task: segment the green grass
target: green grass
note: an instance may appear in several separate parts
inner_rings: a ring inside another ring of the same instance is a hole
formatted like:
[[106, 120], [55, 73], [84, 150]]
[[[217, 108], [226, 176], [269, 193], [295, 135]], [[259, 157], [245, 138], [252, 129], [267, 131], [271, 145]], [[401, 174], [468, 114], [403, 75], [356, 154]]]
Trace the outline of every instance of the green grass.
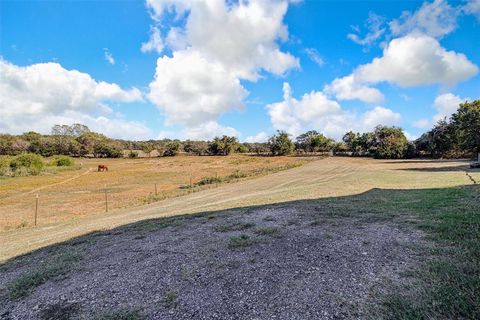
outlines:
[[278, 237], [280, 234], [280, 229], [275, 227], [266, 227], [262, 228], [259, 228], [255, 230], [255, 233], [259, 235], [265, 236]]
[[228, 245], [229, 248], [233, 249], [238, 248], [242, 248], [250, 246], [256, 242], [256, 241], [247, 235], [243, 235], [239, 236], [236, 236], [230, 237]]
[[55, 254], [45, 262], [38, 265], [36, 269], [18, 277], [7, 288], [9, 296], [12, 300], [19, 300], [29, 295], [39, 286], [54, 278], [60, 278], [66, 276], [73, 267], [81, 258], [79, 255], [74, 252], [61, 251], [61, 252]]
[[170, 290], [166, 292], [164, 296], [164, 301], [166, 305], [170, 306], [174, 304], [177, 300], [178, 296], [177, 292], [173, 290]]
[[216, 232], [223, 232], [240, 231], [248, 229], [253, 227], [256, 225], [253, 223], [230, 223], [228, 224], [224, 224], [213, 227]]
[[[355, 198], [348, 197], [337, 199], [333, 210], [341, 216], [357, 217], [367, 221], [381, 220], [385, 218], [392, 219], [403, 225], [414, 226], [425, 232], [434, 245], [433, 248], [417, 247], [421, 262], [415, 269], [410, 271], [415, 282], [413, 287], [392, 288], [390, 293], [383, 297], [381, 316], [390, 319], [480, 319], [480, 187], [471, 185], [463, 187], [436, 189], [400, 190], [375, 190]], [[367, 211], [362, 211], [357, 208], [372, 208]]]

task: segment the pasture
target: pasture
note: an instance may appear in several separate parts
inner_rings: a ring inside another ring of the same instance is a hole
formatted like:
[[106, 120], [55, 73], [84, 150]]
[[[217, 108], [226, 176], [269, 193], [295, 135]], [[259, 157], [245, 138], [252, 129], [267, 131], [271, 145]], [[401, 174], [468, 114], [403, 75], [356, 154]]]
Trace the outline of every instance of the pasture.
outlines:
[[[0, 233], [2, 245], [0, 283], [0, 315], [25, 319], [46, 319], [54, 317], [69, 319], [271, 319], [426, 319], [479, 318], [480, 302], [477, 292], [480, 288], [479, 250], [480, 170], [470, 170], [467, 161], [419, 160], [381, 160], [334, 157], [310, 162], [298, 167], [253, 179], [246, 179], [148, 204], [46, 225], [11, 230]], [[238, 161], [227, 156], [226, 161]]]
[[[67, 221], [93, 215], [105, 213], [105, 188], [107, 192], [108, 211], [142, 205], [164, 199], [186, 194], [210, 187], [209, 185], [197, 186], [202, 179], [208, 177], [223, 179], [229, 182], [270, 173], [301, 165], [314, 158], [274, 157], [261, 157], [236, 155], [228, 157], [209, 157], [187, 156], [133, 159], [76, 159], [75, 170], [48, 171], [38, 176], [31, 176], [0, 179], [0, 231], [34, 226], [35, 198], [39, 194], [39, 203], [37, 225], [44, 225]], [[108, 166], [109, 172], [98, 172], [97, 167], [101, 164]]]

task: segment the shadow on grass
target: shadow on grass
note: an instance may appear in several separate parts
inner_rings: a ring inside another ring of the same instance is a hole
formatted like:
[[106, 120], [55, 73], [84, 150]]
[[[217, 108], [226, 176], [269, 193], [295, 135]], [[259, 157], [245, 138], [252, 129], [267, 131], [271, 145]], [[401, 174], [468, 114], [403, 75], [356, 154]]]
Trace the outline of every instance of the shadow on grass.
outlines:
[[[0, 265], [0, 271], [24, 265], [34, 264], [38, 257], [44, 260], [46, 255], [57, 255], [64, 250], [69, 250], [86, 246], [100, 238], [137, 234], [141, 235], [147, 232], [160, 230], [164, 228], [182, 226], [191, 222], [213, 220], [249, 213], [255, 214], [255, 210], [262, 209], [289, 208], [289, 210], [302, 209], [306, 221], [319, 218], [330, 219], [355, 218], [364, 223], [375, 222], [397, 223], [408, 228], [415, 227], [424, 230], [435, 246], [426, 259], [424, 254], [420, 259], [418, 269], [412, 270], [416, 285], [414, 289], [391, 288], [376, 309], [381, 318], [409, 319], [440, 318], [462, 318], [469, 319], [480, 318], [480, 229], [480, 186], [464, 186], [453, 188], [397, 190], [383, 189], [373, 189], [361, 194], [348, 196], [296, 201], [260, 206], [251, 206], [219, 211], [212, 211], [172, 217], [147, 220], [126, 225], [107, 231], [95, 232], [58, 244], [50, 246], [10, 260]], [[7, 287], [11, 299], [22, 298], [49, 279], [38, 275], [39, 270], [34, 269], [30, 273], [21, 277]], [[242, 235], [230, 238], [229, 246], [239, 248], [255, 244], [249, 237]], [[41, 281], [28, 281], [31, 274], [40, 277]], [[273, 234], [275, 231], [265, 229], [256, 232], [264, 234]], [[51, 277], [56, 277], [57, 273], [51, 272]]]

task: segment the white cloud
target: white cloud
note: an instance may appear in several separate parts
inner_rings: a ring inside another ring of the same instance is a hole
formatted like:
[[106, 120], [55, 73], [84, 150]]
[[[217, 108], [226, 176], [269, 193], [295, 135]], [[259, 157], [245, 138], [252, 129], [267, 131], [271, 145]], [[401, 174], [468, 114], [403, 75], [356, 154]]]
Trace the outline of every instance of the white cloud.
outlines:
[[342, 100], [353, 100], [357, 99], [369, 103], [376, 104], [380, 103], [384, 100], [384, 96], [378, 89], [370, 87], [369, 86], [355, 80], [355, 76], [353, 74], [342, 78], [338, 78], [334, 80], [330, 85], [325, 86], [324, 91], [330, 94], [335, 95], [337, 99]]
[[427, 119], [421, 119], [413, 123], [414, 127], [418, 128], [423, 129], [429, 128], [431, 125], [431, 121]]
[[437, 112], [433, 118], [433, 122], [435, 123], [440, 120], [446, 119], [448, 120], [452, 114], [456, 112], [458, 108], [460, 103], [464, 102], [464, 100], [457, 96], [451, 93], [448, 93], [437, 96], [434, 102], [434, 106]]
[[145, 53], [154, 51], [160, 54], [163, 50], [164, 46], [163, 41], [161, 37], [160, 30], [155, 26], [151, 26], [150, 29], [150, 37], [148, 41], [149, 42], [142, 43], [141, 47], [141, 51]]
[[267, 142], [269, 137], [267, 133], [263, 131], [262, 131], [253, 136], [248, 136], [245, 140], [245, 142], [250, 143], [256, 143], [254, 142], [260, 143]]
[[470, 78], [478, 73], [478, 67], [468, 60], [465, 55], [444, 49], [436, 39], [428, 36], [411, 34], [406, 36], [392, 40], [384, 50], [382, 57], [376, 58], [370, 63], [361, 66], [354, 71], [354, 76], [356, 80], [364, 83], [376, 83], [385, 81], [405, 87], [434, 84], [452, 85]]
[[113, 56], [109, 51], [108, 48], [104, 48], [104, 57], [105, 59], [109, 64], [113, 65], [115, 64], [115, 60]]
[[239, 137], [239, 132], [235, 129], [231, 127], [221, 125], [215, 121], [208, 121], [210, 122], [205, 122], [197, 126], [187, 128], [182, 131], [181, 135], [184, 139], [199, 140], [210, 140], [217, 136], [221, 136], [225, 135]]
[[367, 112], [363, 116], [363, 125], [367, 128], [373, 128], [379, 125], [389, 126], [398, 125], [401, 120], [401, 115], [398, 113], [396, 113], [389, 109], [382, 107], [378, 106], [373, 109]]
[[175, 26], [170, 28], [165, 43], [173, 51], [171, 56], [163, 56], [158, 59], [155, 77], [150, 86], [149, 99], [165, 113], [167, 124], [180, 124], [187, 127], [197, 127], [203, 124], [214, 123], [221, 114], [229, 110], [241, 108], [248, 93], [241, 84], [240, 80], [257, 81], [263, 72], [282, 75], [290, 69], [299, 67], [299, 60], [290, 54], [281, 51], [277, 42], [288, 40], [288, 31], [283, 22], [288, 6], [288, 2], [271, 0], [255, 1], [226, 2], [222, 0], [205, 1], [195, 0], [190, 1], [170, 0], [148, 0], [147, 4], [154, 19], [160, 23], [166, 11], [177, 15]]
[[31, 130], [47, 133], [54, 124], [69, 124], [82, 121], [93, 129], [117, 136], [140, 135], [145, 134], [150, 130], [140, 123], [127, 121], [117, 115], [107, 119], [105, 115], [113, 113], [105, 102], [130, 102], [143, 100], [141, 92], [135, 88], [124, 90], [114, 83], [98, 82], [88, 74], [73, 70], [67, 70], [57, 63], [40, 63], [23, 67], [15, 65], [4, 60], [0, 60], [0, 97], [0, 109], [2, 116], [0, 120], [0, 131], [5, 132], [19, 133]]
[[460, 7], [451, 7], [446, 0], [435, 0], [432, 3], [424, 2], [420, 8], [413, 13], [406, 11], [403, 12], [399, 19], [395, 19], [389, 23], [391, 31], [394, 36], [405, 35], [413, 32], [425, 34], [436, 38], [440, 38], [453, 31], [457, 26], [457, 18], [461, 12]]
[[473, 15], [479, 20], [480, 20], [480, 0], [469, 0], [462, 9], [465, 13]]
[[[372, 45], [378, 39], [385, 33], [386, 29], [384, 25], [386, 19], [372, 12], [369, 12], [369, 16], [365, 23], [365, 27], [368, 29], [368, 33], [362, 38], [358, 34], [354, 33], [350, 33], [346, 36], [354, 42], [361, 45], [368, 46]], [[359, 34], [360, 28], [353, 26], [351, 27]]]
[[174, 52], [173, 57], [164, 56], [158, 59], [155, 78], [150, 85], [149, 99], [165, 112], [167, 124], [181, 124], [187, 126], [197, 126], [203, 123], [216, 120], [219, 115], [233, 108], [241, 108], [243, 99], [247, 96], [247, 92], [241, 85], [239, 79], [226, 70], [220, 62], [209, 61], [193, 50]]
[[316, 49], [312, 48], [306, 48], [305, 51], [310, 59], [319, 66], [323, 66], [325, 63], [324, 61]]
[[366, 113], [359, 115], [343, 110], [337, 102], [329, 99], [323, 92], [318, 92], [314, 91], [303, 95], [299, 101], [292, 96], [291, 89], [288, 83], [284, 83], [283, 90], [283, 101], [266, 105], [274, 129], [284, 130], [290, 134], [296, 136], [309, 129], [314, 129], [328, 136], [338, 139], [342, 137], [344, 133], [349, 130], [364, 131], [372, 130], [377, 124], [392, 125], [397, 125], [401, 119], [401, 115], [383, 107], [376, 107]]

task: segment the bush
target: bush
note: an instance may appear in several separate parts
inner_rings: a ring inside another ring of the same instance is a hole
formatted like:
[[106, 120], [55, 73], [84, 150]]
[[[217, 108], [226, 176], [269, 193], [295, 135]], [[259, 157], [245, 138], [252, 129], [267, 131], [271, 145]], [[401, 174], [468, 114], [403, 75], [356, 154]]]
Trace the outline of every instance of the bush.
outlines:
[[0, 157], [0, 176], [9, 176], [11, 172], [10, 167], [10, 158], [6, 157]]
[[14, 158], [10, 163], [10, 167], [15, 175], [38, 175], [43, 170], [44, 164], [43, 158], [39, 155], [33, 154], [23, 154]]
[[69, 167], [74, 165], [74, 160], [71, 158], [67, 156], [56, 156], [58, 157], [54, 157], [50, 163], [51, 166], [56, 166], [58, 167], [65, 166]]
[[128, 154], [128, 157], [131, 158], [137, 158], [138, 156], [138, 152], [132, 151], [131, 150]]
[[177, 141], [173, 141], [166, 144], [165, 149], [163, 153], [163, 156], [173, 156], [177, 155], [180, 148], [180, 143]]
[[199, 181], [195, 184], [200, 186], [205, 185], [219, 183], [220, 183], [224, 180], [220, 177], [216, 176], [210, 176], [208, 177], [204, 177]]

